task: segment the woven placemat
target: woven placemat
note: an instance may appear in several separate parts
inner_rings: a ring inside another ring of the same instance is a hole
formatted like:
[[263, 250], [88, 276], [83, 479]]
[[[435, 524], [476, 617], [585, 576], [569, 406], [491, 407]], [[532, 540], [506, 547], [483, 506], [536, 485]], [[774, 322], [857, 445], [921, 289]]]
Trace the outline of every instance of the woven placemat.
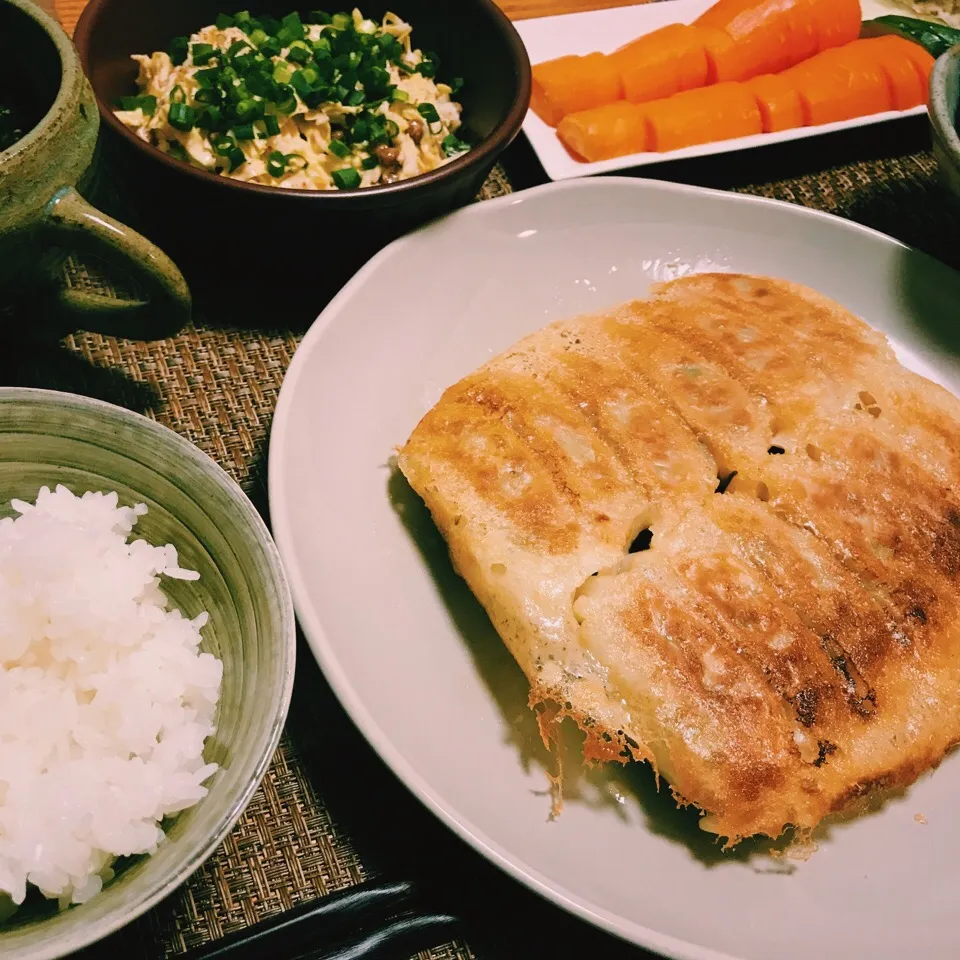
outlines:
[[[438, 826], [387, 773], [343, 715], [308, 654], [301, 649], [294, 703], [286, 733], [267, 777], [228, 840], [183, 888], [142, 920], [84, 955], [92, 960], [117, 956], [168, 958], [299, 903], [380, 876], [404, 876], [411, 871], [461, 893], [447, 909], [489, 896], [513, 903], [526, 896], [515, 883], [485, 870], [479, 858]], [[188, 438], [227, 469], [262, 509], [266, 506], [264, 462], [268, 431], [283, 377], [300, 335], [243, 329], [189, 328], [176, 337], [154, 342], [137, 342], [79, 332], [54, 345], [38, 343], [5, 370], [0, 353], [0, 375], [5, 381], [69, 390], [96, 396], [144, 412]], [[758, 159], [735, 158], [708, 167], [678, 168], [666, 174], [827, 210], [874, 226], [959, 266], [958, 219], [945, 204], [923, 128], [889, 125], [886, 136], [837, 143], [806, 158], [794, 152]], [[436, 960], [476, 957], [621, 956], [623, 947], [533, 898], [523, 908], [531, 926], [538, 928], [533, 947], [509, 947], [520, 936], [509, 918], [490, 917], [491, 945], [446, 944], [419, 956]], [[481, 199], [501, 195], [544, 178], [523, 142], [506, 155], [507, 170], [498, 166], [482, 190]], [[100, 284], [96, 276], [74, 264], [72, 283]], [[775, 169], [778, 180], [761, 175]]]

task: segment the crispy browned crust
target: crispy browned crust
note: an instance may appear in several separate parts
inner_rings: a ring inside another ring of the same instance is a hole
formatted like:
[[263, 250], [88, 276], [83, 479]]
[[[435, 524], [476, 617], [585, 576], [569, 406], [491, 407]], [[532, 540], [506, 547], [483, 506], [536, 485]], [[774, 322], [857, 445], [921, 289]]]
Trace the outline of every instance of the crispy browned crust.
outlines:
[[[906, 787], [960, 741], [960, 594], [960, 401], [900, 366], [884, 338], [837, 305], [808, 289], [773, 279], [713, 273], [662, 285], [651, 297], [604, 314], [552, 325], [524, 340], [448, 390], [401, 450], [400, 468], [430, 508], [454, 560], [531, 682], [531, 698], [547, 741], [564, 717], [572, 717], [586, 733], [584, 753], [589, 762], [648, 760], [667, 779], [679, 801], [704, 810], [703, 827], [733, 841], [758, 833], [777, 837], [789, 824], [805, 831], [874, 790]], [[637, 534], [648, 527], [654, 539], [644, 552], [627, 552]], [[736, 472], [721, 496], [717, 485]]]

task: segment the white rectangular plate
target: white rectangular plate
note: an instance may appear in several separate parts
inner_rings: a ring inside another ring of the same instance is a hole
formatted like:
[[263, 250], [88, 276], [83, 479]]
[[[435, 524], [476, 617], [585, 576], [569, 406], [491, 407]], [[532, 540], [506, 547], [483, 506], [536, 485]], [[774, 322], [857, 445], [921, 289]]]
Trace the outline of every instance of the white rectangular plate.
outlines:
[[[609, 53], [630, 40], [672, 23], [693, 21], [714, 4], [715, 0], [670, 0], [605, 10], [525, 20], [516, 24], [533, 64], [568, 54], [587, 54], [594, 51]], [[523, 128], [548, 176], [554, 181], [677, 160], [712, 155], [818, 136], [833, 132], [872, 125], [893, 119], [926, 113], [925, 106], [905, 111], [893, 111], [836, 123], [715, 142], [663, 153], [645, 152], [593, 163], [577, 161], [557, 138], [556, 131], [529, 110]], [[864, 20], [892, 13], [889, 7], [874, 0], [861, 0]]]

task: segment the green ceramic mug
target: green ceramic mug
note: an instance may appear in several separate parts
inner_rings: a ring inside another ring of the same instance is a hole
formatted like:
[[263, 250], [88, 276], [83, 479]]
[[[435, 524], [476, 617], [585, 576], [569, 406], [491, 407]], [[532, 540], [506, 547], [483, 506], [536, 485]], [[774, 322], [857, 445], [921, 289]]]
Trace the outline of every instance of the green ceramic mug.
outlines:
[[[90, 185], [100, 120], [95, 98], [82, 70], [74, 46], [61, 27], [30, 0], [0, 0], [0, 107], [5, 109], [0, 130], [12, 144], [0, 153], [0, 313], [18, 303], [53, 313], [87, 329], [138, 336], [163, 335], [179, 329], [189, 317], [191, 300], [185, 279], [171, 260], [144, 237], [90, 205], [79, 193]], [[142, 300], [122, 300], [66, 285], [62, 279], [64, 259], [73, 252], [95, 255], [130, 276]]]

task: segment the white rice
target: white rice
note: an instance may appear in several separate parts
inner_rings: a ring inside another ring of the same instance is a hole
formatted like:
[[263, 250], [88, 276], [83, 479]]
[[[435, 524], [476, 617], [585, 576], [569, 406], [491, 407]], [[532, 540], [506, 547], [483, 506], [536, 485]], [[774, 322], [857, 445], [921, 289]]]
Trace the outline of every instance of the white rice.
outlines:
[[16, 905], [23, 901], [31, 884], [63, 906], [91, 899], [111, 876], [115, 857], [153, 853], [163, 838], [160, 820], [193, 805], [208, 792], [203, 784], [218, 768], [203, 761], [203, 742], [211, 735], [222, 675], [221, 661], [198, 650], [206, 612], [191, 620], [170, 609], [160, 586], [160, 575], [181, 580], [199, 579], [199, 574], [179, 568], [174, 546], [155, 547], [142, 540], [126, 541], [146, 506], [120, 507], [117, 494], [87, 493], [79, 498], [62, 486], [40, 489], [35, 505], [15, 500], [10, 504], [19, 516], [0, 519], [0, 913], [5, 895]]

